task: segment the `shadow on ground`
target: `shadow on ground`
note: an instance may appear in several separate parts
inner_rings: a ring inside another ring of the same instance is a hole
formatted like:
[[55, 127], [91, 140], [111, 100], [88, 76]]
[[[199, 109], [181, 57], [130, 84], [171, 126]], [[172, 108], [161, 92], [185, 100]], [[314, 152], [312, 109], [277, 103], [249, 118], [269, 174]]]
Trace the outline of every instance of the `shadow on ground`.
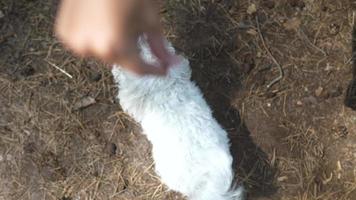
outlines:
[[237, 59], [233, 56], [236, 50], [239, 49], [239, 27], [230, 20], [224, 12], [233, 7], [237, 8], [239, 7], [235, 1], [226, 1], [225, 6], [221, 6], [221, 2], [217, 3], [206, 1], [200, 5], [201, 10], [196, 10], [196, 5], [197, 1], [191, 1], [183, 6], [176, 3], [169, 2], [169, 6], [170, 10], [173, 14], [171, 20], [175, 22], [174, 33], [176, 38], [180, 39], [174, 44], [189, 57], [193, 71], [193, 78], [202, 90], [206, 99], [213, 110], [214, 115], [221, 125], [229, 132], [229, 136], [232, 142], [231, 149], [234, 159], [234, 168], [237, 173], [238, 181], [242, 181], [250, 196], [258, 197], [263, 196], [269, 196], [275, 193], [277, 189], [274, 183], [276, 171], [275, 167], [271, 165], [268, 156], [260, 147], [255, 144], [250, 135], [249, 131], [240, 117], [239, 111], [231, 106], [231, 100], [236, 92], [241, 88], [241, 81], [253, 67], [254, 50], [252, 45], [251, 49], [247, 49], [241, 53]]

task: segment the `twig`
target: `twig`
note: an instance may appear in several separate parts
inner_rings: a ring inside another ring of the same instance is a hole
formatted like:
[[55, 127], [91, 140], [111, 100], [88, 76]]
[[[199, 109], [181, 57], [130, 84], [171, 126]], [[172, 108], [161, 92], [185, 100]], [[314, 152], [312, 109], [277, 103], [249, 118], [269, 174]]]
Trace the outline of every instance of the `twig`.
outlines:
[[61, 72], [70, 78], [72, 78], [74, 77], [67, 72], [59, 67], [53, 63], [47, 60], [45, 60], [46, 62]]
[[311, 42], [309, 38], [307, 36], [302, 29], [302, 28], [298, 31], [299, 35], [299, 36], [303, 37], [308, 44], [316, 50], [320, 52], [325, 56], [327, 56], [327, 53], [323, 50]]
[[263, 36], [261, 32], [260, 26], [258, 18], [258, 16], [256, 16], [256, 20], [257, 28], [258, 33], [264, 47], [268, 54], [276, 65], [277, 65], [279, 72], [279, 76], [270, 82], [267, 86], [267, 88], [268, 88], [272, 87], [275, 83], [279, 82], [284, 76], [284, 73], [282, 67], [276, 59], [272, 54], [270, 50], [269, 49], [266, 44]]

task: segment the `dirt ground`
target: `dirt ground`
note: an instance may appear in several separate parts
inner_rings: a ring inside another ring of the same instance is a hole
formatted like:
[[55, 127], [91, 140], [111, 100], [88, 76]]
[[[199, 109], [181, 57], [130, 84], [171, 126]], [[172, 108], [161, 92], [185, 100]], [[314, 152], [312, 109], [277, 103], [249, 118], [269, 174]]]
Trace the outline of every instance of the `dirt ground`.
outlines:
[[[356, 199], [356, 113], [343, 105], [345, 90], [351, 78], [351, 36], [354, 2], [346, 0], [167, 0], [161, 9], [167, 37], [173, 42], [176, 48], [190, 59], [193, 72], [193, 79], [202, 90], [217, 119], [229, 133], [237, 180], [244, 184], [250, 200], [336, 200]], [[122, 111], [115, 98], [117, 92], [108, 68], [101, 63], [91, 60], [81, 60], [68, 53], [54, 37], [52, 28], [58, 1], [24, 0], [0, 0], [0, 200], [80, 200], [108, 200], [183, 200], [178, 194], [167, 191], [153, 171], [149, 142], [140, 133], [140, 128]], [[279, 76], [278, 66], [284, 70], [282, 79], [268, 88], [272, 80]], [[61, 72], [58, 68], [65, 70], [68, 74]]]

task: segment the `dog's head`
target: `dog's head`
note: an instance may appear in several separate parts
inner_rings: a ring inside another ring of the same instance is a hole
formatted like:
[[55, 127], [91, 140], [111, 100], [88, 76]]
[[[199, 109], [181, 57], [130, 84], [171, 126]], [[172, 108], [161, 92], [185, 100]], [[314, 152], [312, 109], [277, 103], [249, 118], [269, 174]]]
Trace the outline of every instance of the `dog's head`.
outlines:
[[[113, 70], [112, 70], [115, 80], [119, 85], [120, 90], [122, 89], [129, 90], [133, 90], [135, 93], [140, 91], [142, 95], [143, 94], [154, 91], [167, 89], [171, 85], [179, 81], [189, 81], [191, 77], [191, 69], [189, 65], [189, 61], [182, 57], [179, 62], [169, 68], [167, 75], [163, 77], [152, 75], [139, 76], [127, 70], [119, 65], [114, 65]], [[146, 41], [146, 39], [143, 35], [138, 42], [138, 46], [140, 50], [140, 55], [144, 61], [150, 64], [157, 65], [158, 61], [151, 51]], [[166, 47], [170, 53], [175, 54], [175, 50], [167, 40]]]

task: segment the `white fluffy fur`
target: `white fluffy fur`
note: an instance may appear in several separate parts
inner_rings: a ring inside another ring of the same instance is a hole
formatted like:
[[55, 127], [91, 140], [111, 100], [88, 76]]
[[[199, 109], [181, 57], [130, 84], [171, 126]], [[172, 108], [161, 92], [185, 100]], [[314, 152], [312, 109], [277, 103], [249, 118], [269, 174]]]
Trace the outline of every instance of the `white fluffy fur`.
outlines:
[[[232, 157], [229, 151], [229, 141], [225, 132], [213, 117], [210, 109], [197, 86], [190, 81], [191, 71], [188, 60], [182, 58], [182, 61], [170, 69], [167, 77], [148, 76], [140, 77], [127, 71], [119, 66], [114, 66], [112, 72], [119, 88], [118, 98], [123, 109], [138, 122], [142, 125], [143, 132], [152, 144], [152, 153], [155, 163], [156, 173], [161, 177], [161, 181], [167, 185], [169, 189], [177, 191], [187, 196], [189, 200], [243, 200], [243, 187], [236, 188], [233, 186]], [[153, 63], [157, 62], [147, 45], [145, 39], [141, 38], [139, 44], [141, 51], [141, 55], [146, 62]], [[175, 53], [171, 45], [167, 43], [167, 47], [171, 53]]]

